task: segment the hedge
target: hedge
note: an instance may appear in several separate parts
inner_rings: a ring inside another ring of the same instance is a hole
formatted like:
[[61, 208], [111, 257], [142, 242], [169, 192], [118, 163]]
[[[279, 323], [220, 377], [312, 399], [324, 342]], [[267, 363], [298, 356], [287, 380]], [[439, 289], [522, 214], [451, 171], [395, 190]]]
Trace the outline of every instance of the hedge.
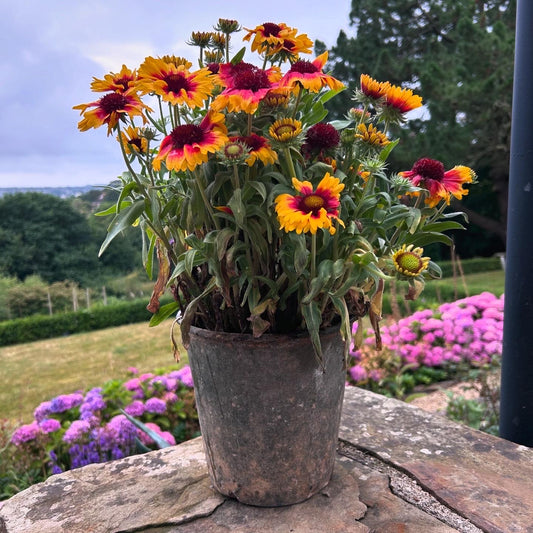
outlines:
[[70, 312], [48, 316], [40, 315], [0, 322], [0, 346], [4, 346], [35, 341], [43, 339], [65, 336], [76, 333], [91, 331], [128, 324], [149, 321], [152, 315], [146, 308], [148, 301], [142, 301], [126, 302], [82, 311]]
[[[474, 258], [461, 260], [460, 264], [464, 275], [481, 272], [498, 270], [502, 269], [501, 259], [497, 256], [482, 258]], [[438, 261], [438, 264], [442, 271], [442, 278], [453, 277], [453, 263], [450, 261]], [[460, 272], [457, 264], [456, 267], [456, 275], [459, 276]]]

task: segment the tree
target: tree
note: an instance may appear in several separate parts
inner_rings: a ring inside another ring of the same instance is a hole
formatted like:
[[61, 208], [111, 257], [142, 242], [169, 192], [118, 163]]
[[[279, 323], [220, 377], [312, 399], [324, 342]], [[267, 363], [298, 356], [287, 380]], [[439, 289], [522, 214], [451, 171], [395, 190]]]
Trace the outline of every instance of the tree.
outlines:
[[[480, 185], [476, 186], [476, 200], [470, 195], [457, 207], [467, 212], [472, 222], [505, 241], [513, 66], [514, 36], [516, 0], [390, 0], [384, 3], [373, 0], [353, 0], [349, 21], [356, 34], [352, 38], [342, 31], [329, 57], [334, 76], [346, 82], [352, 90], [358, 85], [360, 74], [367, 73], [377, 80], [410, 87], [423, 97], [429, 119], [419, 118], [411, 121], [401, 134], [404, 141], [399, 145], [391, 162], [399, 170], [409, 170], [415, 160], [423, 156], [441, 160], [447, 168], [459, 164], [471, 166], [478, 174]], [[344, 103], [349, 107], [350, 91], [346, 91]]]
[[28, 276], [36, 274], [49, 283], [68, 279], [76, 281], [85, 281], [92, 271], [97, 268], [96, 255], [91, 244], [91, 234], [86, 218], [72, 208], [66, 200], [50, 195], [38, 193], [17, 193], [0, 197], [0, 248], [3, 252], [0, 256], [0, 273], [4, 276], [15, 276], [22, 281]]

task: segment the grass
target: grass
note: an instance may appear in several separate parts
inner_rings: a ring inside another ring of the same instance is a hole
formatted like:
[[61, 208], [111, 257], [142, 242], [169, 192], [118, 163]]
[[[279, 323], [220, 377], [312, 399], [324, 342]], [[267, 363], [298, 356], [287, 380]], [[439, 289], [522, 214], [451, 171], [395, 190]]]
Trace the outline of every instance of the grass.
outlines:
[[[0, 418], [15, 421], [31, 422], [34, 408], [40, 403], [60, 394], [68, 393], [101, 385], [108, 380], [126, 377], [128, 367], [135, 366], [142, 372], [149, 372], [161, 367], [168, 368], [174, 364], [169, 334], [172, 321], [168, 321], [158, 326], [150, 328], [147, 323], [134, 324], [71, 336], [0, 348], [0, 383], [6, 384], [0, 388]], [[175, 332], [179, 335], [179, 328], [175, 328]], [[186, 355], [183, 351], [182, 356], [186, 361]]]
[[[136, 324], [31, 343], [0, 348], [0, 383], [5, 384], [0, 390], [0, 419], [30, 422], [34, 408], [40, 403], [57, 395], [101, 385], [107, 381], [124, 377], [128, 367], [135, 366], [143, 373], [174, 364], [169, 337], [171, 321], [168, 321], [152, 329], [145, 323]], [[466, 296], [462, 281], [459, 276], [455, 281], [451, 278], [430, 282], [417, 302], [409, 302], [411, 311], [435, 302], [451, 301]], [[466, 275], [465, 281], [470, 296], [487, 290], [500, 296], [504, 290], [504, 271], [490, 271]], [[401, 306], [403, 289], [398, 287], [398, 300]], [[182, 359], [186, 362], [186, 353], [182, 352]], [[177, 334], [180, 328], [174, 328]]]

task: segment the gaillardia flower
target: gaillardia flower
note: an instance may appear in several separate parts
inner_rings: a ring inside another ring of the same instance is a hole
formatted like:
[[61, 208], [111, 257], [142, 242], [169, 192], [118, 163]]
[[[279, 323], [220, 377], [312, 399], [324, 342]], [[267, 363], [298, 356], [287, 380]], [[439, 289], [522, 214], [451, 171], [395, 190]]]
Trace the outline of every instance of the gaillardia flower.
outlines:
[[125, 130], [120, 132], [120, 134], [117, 138], [118, 141], [122, 143], [126, 154], [146, 154], [148, 147], [148, 141], [146, 137], [142, 136], [139, 129], [132, 126], [128, 126]]
[[265, 70], [248, 63], [242, 62], [235, 65], [230, 64], [224, 64], [220, 65], [218, 74], [221, 81], [226, 88], [216, 97], [211, 106], [215, 110], [219, 111], [226, 108], [228, 112], [236, 112], [243, 111], [249, 114], [253, 114], [257, 109], [261, 101], [268, 93], [272, 89], [278, 87], [278, 81], [281, 75], [278, 68], [275, 67]]
[[468, 190], [463, 188], [464, 183], [474, 183], [476, 178], [476, 174], [471, 168], [464, 166], [456, 166], [449, 171], [445, 171], [443, 163], [439, 161], [427, 158], [423, 158], [418, 160], [410, 171], [399, 172], [402, 177], [409, 179], [413, 185], [427, 189], [428, 195], [425, 200], [425, 203], [432, 207], [436, 206], [441, 200], [445, 200], [448, 205], [452, 196], [460, 200], [462, 196], [468, 194]]
[[143, 113], [145, 110], [150, 111], [152, 110], [140, 101], [134, 88], [131, 88], [122, 93], [116, 92], [111, 92], [106, 94], [96, 101], [91, 103], [74, 106], [73, 109], [80, 110], [80, 114], [84, 117], [78, 124], [79, 131], [86, 131], [91, 128], [97, 128], [107, 123], [108, 129], [107, 134], [110, 135], [112, 131], [117, 125], [119, 120], [127, 117], [140, 116], [143, 118], [143, 122], [146, 123], [146, 118]]
[[277, 153], [272, 148], [269, 142], [266, 138], [253, 133], [251, 135], [247, 136], [236, 137], [237, 140], [244, 143], [249, 150], [248, 158], [246, 159], [246, 163], [251, 167], [255, 164], [257, 160], [261, 161], [264, 165], [274, 164], [278, 158]]
[[135, 70], [131, 70], [125, 65], [123, 65], [121, 71], [118, 73], [110, 73], [105, 75], [103, 81], [93, 76], [93, 80], [91, 84], [91, 90], [95, 92], [102, 92], [113, 91], [123, 93], [134, 86], [137, 79], [137, 75]]
[[381, 148], [385, 146], [390, 143], [389, 139], [387, 138], [386, 134], [379, 130], [372, 124], [367, 125], [363, 123], [357, 127], [357, 132], [354, 137], [360, 139], [369, 146], [377, 148]]
[[265, 53], [270, 56], [283, 51], [288, 52], [289, 56], [297, 57], [299, 53], [311, 53], [311, 48], [314, 44], [305, 34], [297, 35], [297, 29], [290, 27], [283, 23], [276, 24], [271, 22], [266, 22], [252, 30], [245, 28], [248, 32], [242, 41], [248, 41], [253, 37], [251, 44], [251, 50], [261, 53]]
[[228, 140], [226, 127], [224, 123], [224, 115], [210, 110], [198, 125], [190, 124], [179, 125], [167, 136], [162, 141], [158, 155], [154, 159], [153, 164], [154, 170], [160, 171], [161, 162], [165, 161], [168, 170], [193, 170], [197, 166], [207, 161], [209, 153], [214, 153], [221, 149]]
[[390, 86], [390, 82], [379, 82], [375, 80], [366, 74], [361, 74], [360, 79], [360, 83], [361, 91], [363, 95], [372, 100], [378, 100], [386, 96], [386, 91]]
[[405, 276], [414, 277], [420, 275], [423, 271], [427, 269], [430, 259], [429, 257], [423, 257], [423, 249], [419, 247], [415, 248], [411, 243], [409, 246], [404, 245], [393, 253], [392, 259], [396, 270]]
[[419, 96], [414, 94], [412, 90], [408, 89], [404, 89], [398, 86], [390, 85], [386, 90], [384, 106], [388, 108], [392, 108], [401, 114], [406, 113], [421, 106], [422, 104], [422, 98]]
[[285, 86], [294, 87], [299, 85], [307, 89], [312, 92], [318, 92], [324, 87], [328, 87], [335, 90], [338, 90], [344, 87], [344, 84], [332, 76], [325, 74], [322, 70], [328, 58], [327, 50], [313, 61], [299, 60], [293, 63], [288, 71], [282, 78], [280, 82], [280, 86]]
[[291, 145], [297, 142], [302, 133], [302, 123], [296, 119], [288, 118], [284, 118], [274, 122], [269, 129], [269, 136], [275, 141], [281, 144]]
[[138, 88], [146, 93], [154, 93], [161, 96], [163, 100], [176, 105], [181, 105], [185, 104], [192, 108], [202, 106], [213, 91], [213, 81], [210, 71], [205, 68], [191, 73], [185, 64], [178, 65], [148, 56], [139, 69], [139, 77]]
[[305, 157], [309, 159], [316, 157], [320, 160], [323, 160], [334, 155], [334, 149], [340, 144], [340, 135], [336, 128], [330, 124], [324, 123], [318, 123], [307, 130], [305, 137], [305, 141], [301, 148]]
[[300, 181], [296, 178], [292, 179], [293, 186], [299, 193], [295, 195], [287, 194], [280, 194], [275, 201], [276, 205], [275, 209], [280, 223], [280, 229], [284, 229], [286, 232], [295, 231], [299, 234], [308, 232], [315, 234], [320, 227], [326, 229], [333, 235], [336, 231], [333, 221], [337, 221], [344, 227], [343, 221], [339, 219], [340, 193], [345, 187], [341, 182], [327, 172], [314, 191], [311, 182], [305, 181]]

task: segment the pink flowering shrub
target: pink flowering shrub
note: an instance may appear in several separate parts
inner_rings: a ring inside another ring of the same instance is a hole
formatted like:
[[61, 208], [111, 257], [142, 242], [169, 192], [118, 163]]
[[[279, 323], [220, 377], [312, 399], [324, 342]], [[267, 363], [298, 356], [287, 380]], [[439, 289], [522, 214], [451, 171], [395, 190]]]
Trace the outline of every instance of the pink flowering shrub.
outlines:
[[[358, 349], [351, 348], [349, 364], [349, 381], [354, 384], [376, 390], [388, 382], [393, 393], [404, 393], [418, 382], [433, 381], [437, 379], [444, 379], [460, 367], [469, 366], [477, 367], [498, 362], [502, 351], [503, 327], [503, 295], [499, 298], [487, 292], [448, 303], [444, 303], [435, 310], [427, 309], [416, 312], [410, 316], [382, 327], [381, 332], [383, 349], [380, 353], [375, 350], [374, 330], [367, 329], [362, 346]], [[354, 324], [355, 331], [358, 324]]]
[[58, 396], [49, 401], [42, 402], [34, 411], [34, 421], [16, 428], [9, 442], [16, 448], [13, 455], [31, 459], [31, 467], [41, 472], [40, 476], [43, 480], [49, 475], [89, 464], [120, 458], [140, 452], [143, 448], [139, 444], [155, 449], [154, 441], [133, 424], [120, 410], [138, 419], [172, 445], [196, 436], [199, 431], [195, 407], [190, 368], [186, 366], [159, 376], [151, 373], [140, 374], [135, 368], [128, 369], [130, 376], [127, 380], [114, 380], [85, 392], [79, 391]]

